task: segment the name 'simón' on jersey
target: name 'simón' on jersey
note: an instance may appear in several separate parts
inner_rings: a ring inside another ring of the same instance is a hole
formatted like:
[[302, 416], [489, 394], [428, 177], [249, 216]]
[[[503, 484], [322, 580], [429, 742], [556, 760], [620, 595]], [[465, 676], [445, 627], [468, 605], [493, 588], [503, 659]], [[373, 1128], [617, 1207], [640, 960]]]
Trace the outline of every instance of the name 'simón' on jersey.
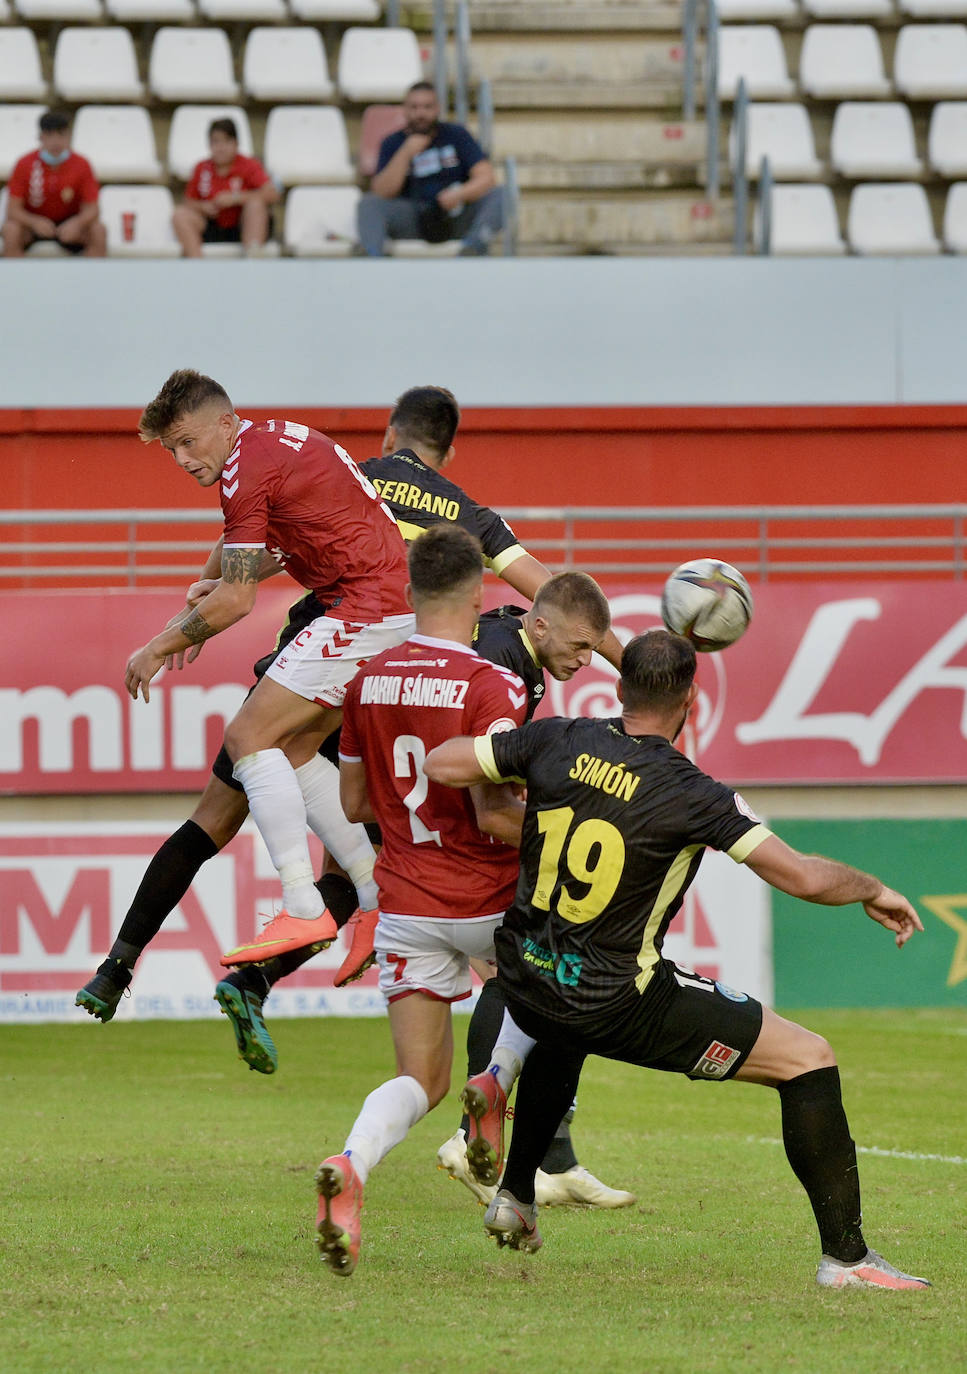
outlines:
[[459, 709], [463, 707], [469, 682], [437, 677], [381, 675], [375, 674], [361, 680], [360, 705], [379, 704]]
[[621, 763], [616, 764], [582, 752], [577, 757], [568, 776], [624, 801], [631, 801], [640, 783], [640, 779], [637, 775], [627, 772], [625, 765]]

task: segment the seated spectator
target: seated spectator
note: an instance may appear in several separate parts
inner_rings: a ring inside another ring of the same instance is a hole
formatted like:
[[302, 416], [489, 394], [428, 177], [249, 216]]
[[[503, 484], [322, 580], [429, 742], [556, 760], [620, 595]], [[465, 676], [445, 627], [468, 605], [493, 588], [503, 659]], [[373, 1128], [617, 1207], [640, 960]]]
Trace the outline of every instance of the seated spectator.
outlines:
[[196, 165], [186, 189], [184, 202], [173, 211], [172, 226], [186, 257], [201, 257], [203, 243], [241, 243], [246, 253], [257, 254], [269, 238], [270, 228], [269, 208], [279, 200], [279, 193], [260, 162], [239, 153], [237, 128], [232, 118], [218, 118], [211, 123], [208, 133], [211, 156]]
[[35, 241], [56, 241], [70, 253], [103, 258], [106, 254], [106, 232], [98, 213], [99, 186], [89, 161], [71, 150], [70, 120], [64, 113], [52, 111], [41, 115], [39, 122], [40, 148], [19, 158], [12, 172], [8, 187], [9, 198], [2, 230], [4, 256], [20, 258]]
[[493, 166], [471, 134], [459, 124], [441, 122], [439, 103], [433, 85], [422, 80], [411, 87], [402, 103], [406, 127], [385, 137], [380, 146], [377, 168], [368, 193], [361, 198], [358, 211], [359, 244], [366, 256], [383, 256], [385, 238], [421, 238], [432, 243], [457, 238], [462, 239], [461, 255], [487, 254], [492, 238], [502, 229], [502, 190], [497, 186]]

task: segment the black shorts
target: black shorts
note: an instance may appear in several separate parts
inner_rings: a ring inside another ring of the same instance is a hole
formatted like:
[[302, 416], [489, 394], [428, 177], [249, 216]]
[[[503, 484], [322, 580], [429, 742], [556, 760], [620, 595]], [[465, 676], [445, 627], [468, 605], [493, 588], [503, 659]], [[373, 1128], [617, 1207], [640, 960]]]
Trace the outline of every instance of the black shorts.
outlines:
[[564, 1043], [580, 1054], [592, 1054], [653, 1069], [683, 1074], [697, 1081], [720, 1081], [733, 1077], [751, 1052], [760, 1034], [763, 1005], [748, 995], [662, 960], [646, 992], [632, 1002], [621, 1004], [610, 1019], [603, 1019], [593, 1030], [575, 1031], [519, 1002], [511, 992], [506, 1001], [515, 1021], [525, 1033], [544, 1043]]
[[216, 244], [223, 243], [241, 243], [241, 222], [230, 228], [219, 226], [214, 219], [208, 219], [206, 223], [202, 237], [203, 242]]

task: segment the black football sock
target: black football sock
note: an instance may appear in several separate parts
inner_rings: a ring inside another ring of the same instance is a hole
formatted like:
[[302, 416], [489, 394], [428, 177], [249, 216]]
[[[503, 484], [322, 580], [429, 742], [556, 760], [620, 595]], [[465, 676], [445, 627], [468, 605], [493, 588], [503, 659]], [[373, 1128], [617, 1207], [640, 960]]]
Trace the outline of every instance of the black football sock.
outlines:
[[535, 1172], [545, 1156], [558, 1124], [563, 1118], [574, 1098], [584, 1058], [584, 1053], [555, 1045], [537, 1043], [527, 1058], [518, 1084], [511, 1144], [501, 1185], [523, 1203], [533, 1203], [535, 1195]]
[[164, 842], [150, 862], [110, 952], [110, 957], [119, 959], [131, 969], [144, 949], [157, 934], [167, 917], [185, 894], [203, 864], [218, 852], [218, 847], [208, 834], [190, 819]]
[[777, 1086], [781, 1102], [783, 1139], [789, 1163], [808, 1195], [819, 1229], [822, 1252], [845, 1263], [856, 1263], [868, 1250], [862, 1234], [860, 1193], [855, 1149], [842, 1102], [839, 1069], [833, 1066], [807, 1072]]
[[324, 874], [315, 885], [337, 927], [342, 928], [354, 913], [359, 904], [355, 886], [348, 878], [340, 874]]
[[[497, 978], [491, 978], [483, 984], [468, 1027], [467, 1036], [467, 1058], [468, 1078], [484, 1071], [490, 1063], [491, 1053], [499, 1035], [505, 1008], [505, 1001]], [[460, 1127], [467, 1134], [469, 1130], [469, 1119], [465, 1113], [461, 1119]]]
[[574, 1115], [576, 1102], [572, 1102], [571, 1106], [561, 1121], [541, 1164], [541, 1169], [546, 1173], [552, 1174], [563, 1173], [576, 1166], [578, 1162], [573, 1146], [570, 1133], [570, 1123]]
[[267, 978], [262, 965], [244, 965], [234, 969], [221, 980], [233, 986], [239, 990], [253, 993], [263, 999], [267, 997], [271, 984]]

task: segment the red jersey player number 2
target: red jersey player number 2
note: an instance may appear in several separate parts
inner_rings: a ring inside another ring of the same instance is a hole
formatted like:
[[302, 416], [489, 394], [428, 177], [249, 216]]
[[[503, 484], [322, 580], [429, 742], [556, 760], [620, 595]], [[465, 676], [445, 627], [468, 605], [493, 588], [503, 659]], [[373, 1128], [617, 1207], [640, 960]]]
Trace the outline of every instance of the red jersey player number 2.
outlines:
[[513, 897], [518, 873], [518, 850], [480, 832], [470, 793], [429, 782], [422, 768], [428, 751], [456, 735], [478, 735], [519, 726], [526, 717], [527, 689], [517, 676], [483, 659], [464, 645], [419, 634], [371, 659], [350, 684], [345, 703], [339, 755], [348, 761], [364, 761], [368, 793], [382, 827], [383, 843], [375, 868], [381, 911], [438, 918], [476, 918], [504, 911]]

